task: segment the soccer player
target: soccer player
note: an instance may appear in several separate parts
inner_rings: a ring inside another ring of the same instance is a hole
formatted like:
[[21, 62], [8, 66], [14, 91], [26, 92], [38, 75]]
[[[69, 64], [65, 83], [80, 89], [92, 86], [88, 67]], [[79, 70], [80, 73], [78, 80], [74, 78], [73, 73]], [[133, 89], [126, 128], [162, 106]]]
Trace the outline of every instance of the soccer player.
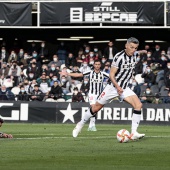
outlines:
[[[101, 71], [101, 61], [99, 60], [95, 60], [93, 65], [94, 67], [94, 69], [89, 71], [87, 71], [83, 73], [68, 73], [66, 74], [72, 77], [78, 77], [89, 76], [90, 85], [89, 90], [88, 96], [91, 107], [96, 103], [97, 99], [102, 91], [103, 89], [103, 83], [105, 78], [109, 78], [109, 75], [106, 73]], [[95, 114], [91, 116], [89, 126], [88, 131], [97, 131], [95, 124], [96, 114]]]
[[[12, 138], [14, 137], [10, 134], [7, 134], [2, 132], [0, 132], [0, 138]], [[0, 128], [4, 122], [3, 119], [0, 118]]]
[[110, 78], [108, 83], [101, 94], [98, 98], [96, 103], [90, 108], [87, 111], [82, 118], [80, 122], [78, 122], [72, 133], [73, 137], [77, 137], [87, 120], [96, 114], [103, 106], [114, 98], [118, 96], [123, 99], [127, 102], [132, 105], [134, 109], [132, 119], [131, 131], [131, 135], [130, 136], [131, 140], [137, 140], [144, 137], [145, 135], [146, 134], [141, 134], [137, 132], [137, 129], [139, 125], [141, 117], [141, 112], [142, 104], [137, 96], [128, 86], [129, 80], [132, 78], [134, 69], [137, 61], [136, 60], [137, 56], [141, 53], [146, 53], [146, 51], [144, 50], [136, 52], [139, 45], [139, 41], [136, 38], [132, 37], [128, 39], [125, 45], [125, 49], [115, 55], [112, 62], [110, 73]]

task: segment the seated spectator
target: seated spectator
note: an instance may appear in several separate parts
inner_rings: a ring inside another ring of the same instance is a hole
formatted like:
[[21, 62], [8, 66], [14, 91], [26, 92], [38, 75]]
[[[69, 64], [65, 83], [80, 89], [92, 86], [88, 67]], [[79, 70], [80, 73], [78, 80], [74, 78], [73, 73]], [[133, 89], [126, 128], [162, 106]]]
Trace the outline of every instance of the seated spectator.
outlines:
[[157, 75], [157, 73], [158, 73], [160, 69], [159, 65], [161, 64], [158, 63], [151, 63], [150, 66], [151, 69], [154, 74]]
[[22, 87], [21, 85], [20, 90], [20, 91], [18, 95], [17, 96], [17, 100], [20, 101], [29, 101], [29, 96], [26, 92], [23, 85]]
[[17, 58], [17, 60], [19, 63], [21, 59], [24, 58], [24, 49], [21, 48], [19, 51]]
[[150, 87], [146, 88], [146, 92], [145, 90], [141, 96], [141, 98], [140, 98], [142, 103], [152, 103], [152, 102], [154, 98], [153, 95], [154, 97], [153, 93], [152, 93], [150, 88], [148, 88]]
[[41, 70], [37, 63], [36, 59], [32, 59], [29, 66], [28, 67], [26, 72], [27, 76], [30, 72], [33, 73], [34, 73], [35, 77], [38, 78], [40, 74]]
[[18, 76], [18, 80], [19, 84], [24, 82], [25, 78], [26, 80], [27, 78], [24, 74], [22, 70], [21, 73], [19, 77]]
[[92, 70], [93, 69], [94, 61], [93, 57], [92, 59], [91, 57], [89, 60], [89, 66]]
[[134, 79], [133, 79], [131, 84], [129, 84], [129, 88], [134, 91], [137, 96], [140, 97], [141, 91], [140, 85], [138, 85], [137, 81]]
[[55, 76], [60, 77], [59, 73], [60, 72], [56, 69], [55, 64], [51, 64], [51, 67], [48, 72], [49, 77], [52, 78], [55, 74]]
[[146, 60], [148, 65], [151, 65], [149, 64], [153, 63], [152, 55], [152, 51], [148, 51], [147, 54], [147, 58], [144, 58], [144, 60]]
[[43, 64], [40, 72], [40, 75], [43, 75], [41, 74], [45, 72], [47, 76], [49, 72], [48, 67], [46, 64]]
[[16, 55], [15, 51], [11, 51], [11, 55], [10, 53], [8, 60], [8, 63], [12, 63], [12, 61], [17, 61], [17, 53]]
[[34, 89], [34, 86], [37, 85], [36, 79], [34, 79], [30, 82], [28, 90], [28, 94], [31, 94]]
[[48, 96], [48, 94], [50, 90], [50, 81], [48, 77], [48, 75], [47, 77], [45, 73], [43, 73], [41, 77], [37, 79], [37, 83], [39, 87], [39, 88], [42, 92], [44, 95]]
[[48, 98], [53, 98], [55, 100], [59, 99], [57, 98], [62, 98], [62, 89], [59, 85], [57, 81], [54, 81], [54, 85], [52, 86], [50, 91], [49, 94]]
[[3, 85], [7, 86], [5, 87], [11, 89], [13, 86], [13, 77], [11, 76], [7, 76], [5, 79], [3, 76], [3, 79], [1, 75], [1, 77], [3, 82], [2, 86]]
[[5, 62], [4, 62], [3, 61], [2, 66], [0, 70], [0, 76], [4, 76], [5, 79], [8, 75], [9, 69], [9, 67], [7, 67], [7, 63]]
[[170, 72], [170, 60], [169, 62], [168, 60], [167, 65], [164, 70], [164, 81], [167, 87], [168, 87], [168, 84]]
[[27, 91], [25, 92], [29, 94], [29, 89], [30, 91], [29, 87], [30, 89], [30, 84], [28, 80], [29, 79], [25, 79], [23, 83], [20, 84], [20, 86], [24, 86], [24, 90]]
[[21, 68], [17, 65], [17, 61], [13, 61], [12, 64], [11, 68], [9, 70], [8, 75], [13, 77], [14, 85], [14, 86], [18, 86], [19, 82], [18, 79], [21, 73]]
[[11, 101], [15, 100], [15, 95], [10, 91], [12, 90], [7, 89], [5, 85], [2, 85], [0, 91], [0, 100], [7, 100]]
[[29, 58], [28, 53], [24, 53], [24, 56], [23, 57], [19, 59], [19, 64], [22, 65], [23, 65], [23, 69], [26, 69], [27, 68], [30, 61]]
[[34, 73], [30, 71], [27, 78], [28, 80], [29, 81], [33, 81], [31, 80], [36, 79], [36, 75]]
[[163, 98], [163, 102], [166, 103], [170, 103], [170, 90], [168, 93], [168, 96], [166, 96]]
[[8, 62], [9, 55], [7, 51], [6, 52], [6, 48], [2, 46], [0, 54], [0, 57], [1, 63], [6, 62]]
[[66, 94], [70, 92], [70, 84], [68, 80], [67, 81], [65, 76], [62, 76], [61, 79], [61, 85], [63, 93]]
[[57, 55], [53, 55], [53, 61], [51, 61], [48, 65], [49, 68], [51, 68], [51, 65], [54, 64], [56, 68], [57, 67], [59, 67], [63, 64], [58, 60], [58, 56]]
[[51, 80], [50, 85], [51, 88], [53, 86], [55, 81], [57, 81], [60, 86], [60, 81], [59, 81], [57, 76], [55, 75], [54, 75]]
[[66, 59], [65, 64], [67, 68], [71, 70], [73, 67], [74, 65], [75, 67], [76, 62], [75, 57], [74, 59], [73, 53], [69, 53], [67, 58]]
[[142, 74], [143, 70], [143, 65], [142, 60], [140, 55], [139, 55], [136, 60], [137, 63], [136, 63], [134, 71], [135, 73], [135, 75], [140, 74]]
[[31, 100], [34, 101], [42, 101], [44, 98], [44, 96], [41, 90], [39, 90], [39, 86], [37, 84], [36, 86], [35, 84], [34, 89], [31, 94], [30, 97]]
[[99, 59], [101, 60], [102, 56], [102, 52], [99, 50], [97, 46], [94, 46], [93, 50], [94, 52], [94, 56], [95, 56]]
[[83, 94], [84, 92], [86, 96], [88, 95], [90, 84], [89, 79], [86, 77], [85, 77], [80, 90]]
[[159, 94], [156, 94], [152, 102], [152, 103], [157, 104], [161, 104], [162, 103], [162, 99], [160, 98]]
[[[10, 134], [5, 133], [1, 132], [0, 133], [0, 138], [12, 138], [14, 137]], [[0, 118], [0, 128], [4, 122], [2, 118]]]
[[[82, 81], [82, 77], [71, 77], [71, 81], [73, 85], [74, 83], [75, 87], [76, 85], [81, 83]], [[79, 70], [78, 66], [74, 66], [73, 69], [73, 73], [81, 73]]]
[[168, 76], [167, 76], [165, 80], [165, 84], [166, 88], [164, 89], [169, 90], [170, 90], [170, 75]]
[[76, 86], [73, 90], [72, 102], [85, 102], [85, 101], [81, 92], [79, 92], [77, 87]]
[[91, 69], [88, 65], [87, 61], [84, 61], [82, 66], [80, 67], [79, 71], [82, 73], [87, 72], [85, 71], [90, 71]]
[[147, 87], [151, 87], [155, 82], [155, 77], [156, 79], [155, 75], [151, 70], [149, 66], [147, 66], [145, 71], [142, 75], [141, 77], [144, 78], [144, 85], [149, 86]]

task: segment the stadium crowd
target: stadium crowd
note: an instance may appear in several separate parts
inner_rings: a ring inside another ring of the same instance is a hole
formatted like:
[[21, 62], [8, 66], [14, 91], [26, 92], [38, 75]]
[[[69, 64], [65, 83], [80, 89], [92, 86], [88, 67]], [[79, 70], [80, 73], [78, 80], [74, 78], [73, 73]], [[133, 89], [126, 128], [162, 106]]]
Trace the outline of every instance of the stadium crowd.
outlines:
[[[41, 42], [39, 49], [35, 42], [31, 42], [31, 47], [28, 49], [17, 49], [7, 50], [5, 46], [1, 46], [0, 57], [0, 100], [38, 101], [57, 101], [88, 102], [88, 97], [87, 97], [90, 84], [88, 77], [80, 78], [82, 77], [75, 77], [65, 76], [59, 73], [62, 72], [66, 72], [81, 73], [93, 69], [94, 60], [101, 60], [101, 68], [104, 72], [109, 73], [113, 57], [118, 51], [113, 41], [110, 41], [105, 49], [100, 49], [96, 46], [91, 47], [89, 44], [79, 49], [78, 53], [74, 54], [65, 48], [64, 43], [58, 48], [53, 56], [49, 56], [49, 50], [46, 46], [46, 42]], [[163, 51], [158, 43], [152, 50], [149, 45], [145, 45], [145, 50], [147, 50], [147, 54], [144, 54], [137, 57], [137, 64], [134, 73], [134, 77], [130, 81], [129, 87], [138, 95], [142, 103], [170, 103], [170, 49], [164, 50]], [[107, 84], [107, 78], [103, 84], [103, 87]]]

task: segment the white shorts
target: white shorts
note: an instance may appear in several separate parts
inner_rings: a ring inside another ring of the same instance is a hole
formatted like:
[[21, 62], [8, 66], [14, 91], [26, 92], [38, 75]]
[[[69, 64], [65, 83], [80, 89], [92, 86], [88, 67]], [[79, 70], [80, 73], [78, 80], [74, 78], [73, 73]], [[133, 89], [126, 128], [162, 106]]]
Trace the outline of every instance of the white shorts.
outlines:
[[88, 93], [89, 103], [90, 105], [95, 104], [97, 100], [98, 96], [99, 95], [89, 94]]
[[128, 86], [126, 89], [124, 89], [122, 94], [120, 96], [117, 91], [117, 89], [112, 85], [114, 84], [107, 84], [105, 88], [98, 98], [97, 102], [103, 105], [107, 104], [108, 103], [114, 98], [119, 96], [121, 100], [122, 100], [127, 97], [129, 96], [136, 95]]

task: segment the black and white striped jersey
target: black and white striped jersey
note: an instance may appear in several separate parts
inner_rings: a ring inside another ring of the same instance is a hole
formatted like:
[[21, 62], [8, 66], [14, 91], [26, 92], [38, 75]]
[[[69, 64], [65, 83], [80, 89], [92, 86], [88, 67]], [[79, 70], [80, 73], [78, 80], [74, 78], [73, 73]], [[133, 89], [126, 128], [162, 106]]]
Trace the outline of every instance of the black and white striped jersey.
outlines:
[[122, 51], [118, 53], [114, 56], [113, 61], [111, 66], [114, 67], [118, 68], [117, 72], [115, 76], [116, 80], [120, 87], [124, 89], [128, 86], [129, 82], [133, 75], [135, 66], [136, 64], [136, 59], [138, 55], [138, 52], [136, 51], [133, 56], [128, 56], [125, 51], [126, 50], [122, 50]]
[[88, 76], [89, 78], [90, 85], [89, 89], [89, 93], [91, 94], [98, 95], [102, 92], [103, 88], [103, 84], [104, 78], [109, 78], [109, 74], [106, 73], [101, 71], [98, 73], [97, 73], [93, 70], [89, 71], [83, 73], [84, 76]]

